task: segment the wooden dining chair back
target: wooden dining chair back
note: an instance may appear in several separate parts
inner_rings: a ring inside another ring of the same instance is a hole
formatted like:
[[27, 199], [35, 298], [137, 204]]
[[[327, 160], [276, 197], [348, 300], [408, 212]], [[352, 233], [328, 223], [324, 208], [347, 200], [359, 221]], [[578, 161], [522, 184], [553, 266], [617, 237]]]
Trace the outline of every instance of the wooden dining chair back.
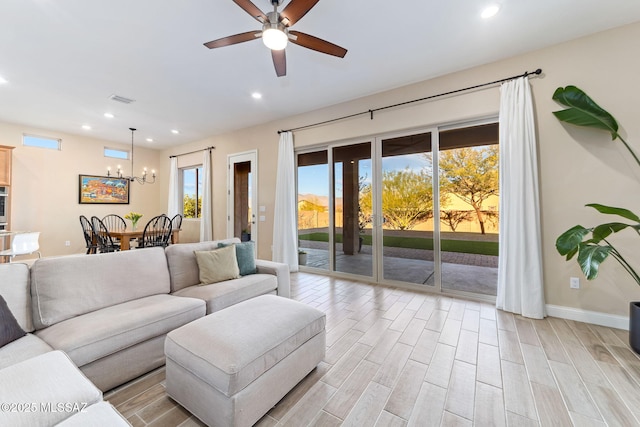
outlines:
[[81, 225], [84, 237], [87, 250], [86, 254], [95, 254], [97, 250], [97, 239], [95, 236], [94, 230], [90, 220], [84, 215], [80, 215], [79, 218]]
[[127, 226], [125, 219], [120, 216], [116, 214], [110, 214], [105, 216], [102, 220], [106, 227], [110, 231], [122, 231], [126, 230]]
[[120, 250], [119, 244], [114, 241], [109, 232], [109, 231], [104, 223], [99, 217], [93, 216], [91, 220], [96, 238], [97, 244], [97, 248], [100, 253], [114, 252]]
[[140, 242], [138, 246], [139, 248], [146, 247], [152, 247], [156, 246], [167, 247], [170, 240], [172, 229], [171, 219], [163, 214], [153, 218], [147, 223], [143, 232], [142, 240]]

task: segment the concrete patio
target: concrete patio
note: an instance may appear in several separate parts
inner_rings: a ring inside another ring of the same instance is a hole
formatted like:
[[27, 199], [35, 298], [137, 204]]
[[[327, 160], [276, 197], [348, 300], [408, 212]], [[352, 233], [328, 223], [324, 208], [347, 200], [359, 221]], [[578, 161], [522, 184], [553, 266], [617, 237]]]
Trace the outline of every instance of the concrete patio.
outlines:
[[[469, 292], [492, 296], [496, 296], [497, 280], [497, 270], [498, 256], [493, 256], [451, 252], [442, 252], [442, 289]], [[384, 247], [383, 263], [385, 280], [394, 280], [434, 287], [434, 272], [433, 251], [429, 250], [388, 247]], [[342, 252], [342, 244], [336, 244], [335, 271], [372, 277], [373, 267], [373, 259], [371, 246], [363, 245], [361, 252], [353, 255], [347, 255]], [[325, 270], [329, 270], [329, 244], [324, 242], [300, 240], [300, 246], [308, 253], [306, 266]]]

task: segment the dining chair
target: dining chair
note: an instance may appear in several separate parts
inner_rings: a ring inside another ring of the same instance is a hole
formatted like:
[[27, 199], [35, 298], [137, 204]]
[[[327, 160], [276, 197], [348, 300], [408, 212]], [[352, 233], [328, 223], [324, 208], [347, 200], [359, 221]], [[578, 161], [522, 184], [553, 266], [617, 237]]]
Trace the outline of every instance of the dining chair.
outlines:
[[145, 226], [142, 237], [138, 244], [138, 248], [151, 247], [157, 246], [166, 247], [169, 245], [172, 229], [172, 220], [167, 216], [163, 214], [151, 219]]
[[[176, 230], [180, 230], [183, 218], [184, 217], [180, 214], [176, 214], [171, 220], [172, 227], [172, 231]], [[170, 242], [171, 244], [171, 239]]]
[[97, 251], [97, 239], [95, 236], [94, 230], [90, 220], [84, 215], [80, 215], [79, 218], [83, 232], [84, 237], [87, 250], [86, 254], [95, 254]]
[[121, 231], [126, 229], [127, 225], [125, 219], [120, 216], [116, 214], [109, 214], [102, 218], [102, 222], [105, 224], [106, 228], [110, 231], [115, 231], [113, 230]]
[[13, 258], [19, 255], [26, 255], [34, 253], [38, 253], [38, 258], [40, 258], [41, 254], [39, 250], [39, 238], [40, 232], [25, 232], [23, 233], [18, 233], [14, 235], [11, 244], [11, 249], [0, 251], [0, 257], [9, 257], [9, 261], [12, 262]]
[[119, 251], [120, 247], [118, 243], [114, 242], [106, 226], [102, 220], [96, 216], [92, 216], [91, 221], [93, 227], [97, 242], [97, 248], [100, 253], [103, 253]]

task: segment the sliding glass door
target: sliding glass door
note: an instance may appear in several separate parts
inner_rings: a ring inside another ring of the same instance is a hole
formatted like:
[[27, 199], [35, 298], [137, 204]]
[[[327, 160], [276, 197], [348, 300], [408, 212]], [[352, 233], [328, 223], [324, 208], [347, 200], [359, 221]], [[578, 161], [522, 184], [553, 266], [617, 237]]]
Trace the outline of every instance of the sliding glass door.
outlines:
[[415, 134], [381, 139], [381, 165], [379, 177], [380, 187], [380, 213], [381, 223], [379, 228], [381, 252], [381, 275], [384, 280], [408, 282], [414, 284], [433, 286], [435, 269], [434, 264], [434, 241], [433, 222], [434, 212], [433, 169], [431, 163], [432, 144], [431, 131]]
[[324, 270], [330, 270], [329, 236], [331, 231], [330, 224], [330, 187], [328, 157], [328, 151], [325, 149], [297, 155], [297, 184], [298, 194], [297, 198], [299, 261], [302, 265]]
[[367, 228], [367, 213], [363, 205], [366, 201], [366, 191], [371, 185], [371, 141], [332, 148], [333, 184], [333, 204], [334, 222], [333, 245], [332, 249], [335, 261], [335, 271], [369, 277], [373, 277], [373, 256], [371, 244], [371, 230]]
[[498, 126], [496, 122], [448, 128], [435, 128], [375, 138], [371, 141], [342, 144], [298, 155], [298, 224], [300, 245], [307, 253], [307, 266], [343, 274], [360, 276], [376, 282], [426, 287], [434, 291], [463, 292], [492, 296], [496, 295], [498, 251], [499, 192], [498, 183]]
[[448, 291], [460, 291], [492, 296], [496, 296], [497, 284], [499, 207], [498, 132], [498, 123], [459, 128], [440, 132], [438, 166], [439, 176], [441, 243], [441, 278], [442, 289]]

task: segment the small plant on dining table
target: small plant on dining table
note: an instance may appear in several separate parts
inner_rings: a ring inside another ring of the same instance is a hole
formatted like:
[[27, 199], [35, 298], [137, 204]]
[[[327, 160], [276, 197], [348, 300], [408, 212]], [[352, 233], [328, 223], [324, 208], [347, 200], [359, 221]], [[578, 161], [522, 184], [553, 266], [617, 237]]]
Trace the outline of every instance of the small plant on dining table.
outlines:
[[130, 220], [132, 224], [132, 227], [135, 231], [137, 224], [137, 223], [143, 215], [139, 213], [133, 212], [131, 212], [124, 216], [126, 217], [123, 218]]

